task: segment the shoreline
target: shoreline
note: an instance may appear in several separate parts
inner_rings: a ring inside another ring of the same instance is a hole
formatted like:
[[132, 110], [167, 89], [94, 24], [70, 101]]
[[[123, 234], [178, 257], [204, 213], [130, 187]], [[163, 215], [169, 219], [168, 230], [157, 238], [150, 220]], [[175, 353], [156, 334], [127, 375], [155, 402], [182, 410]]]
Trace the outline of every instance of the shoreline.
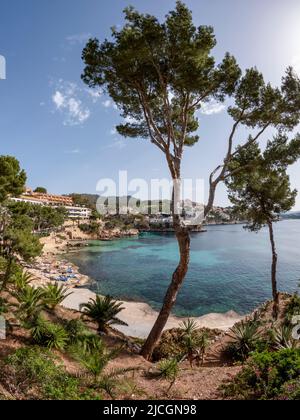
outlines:
[[[70, 289], [72, 293], [62, 304], [65, 308], [79, 311], [81, 303], [87, 303], [91, 298], [95, 298], [96, 294], [87, 287], [94, 281], [88, 276], [80, 273], [79, 267], [63, 258], [64, 253], [76, 248], [69, 245], [70, 241], [59, 240], [53, 235], [42, 240], [44, 247], [42, 256], [37, 259], [33, 265], [25, 265], [26, 270], [34, 277], [33, 284], [39, 286], [57, 282], [65, 286]], [[159, 313], [146, 303], [133, 301], [124, 301], [123, 306], [124, 310], [120, 313], [119, 317], [128, 324], [128, 327], [122, 326], [113, 326], [118, 330], [128, 336], [142, 338], [146, 338], [151, 330]], [[180, 323], [188, 319], [191, 319], [197, 322], [198, 326], [213, 329], [219, 329], [225, 331], [229, 330], [234, 324], [246, 318], [233, 311], [225, 313], [211, 313], [198, 317], [181, 317], [171, 314], [165, 329], [169, 329], [178, 327]], [[66, 282], [54, 280], [61, 275], [66, 275], [68, 270], [72, 272], [71, 277]], [[81, 242], [83, 246], [91, 239], [86, 238]]]
[[[114, 325], [114, 328], [126, 335], [143, 339], [147, 337], [151, 330], [159, 313], [152, 308], [148, 303], [124, 301], [123, 306], [124, 310], [117, 316], [129, 325], [127, 326], [122, 326]], [[245, 318], [245, 316], [242, 316], [233, 311], [230, 311], [226, 313], [211, 313], [198, 317], [179, 317], [172, 314], [169, 319], [164, 330], [175, 328], [179, 327], [179, 324], [188, 319], [194, 320], [198, 325], [199, 328], [219, 329], [219, 330], [226, 331], [230, 329], [236, 323]], [[72, 290], [72, 294], [66, 298], [62, 304], [65, 308], [79, 311], [81, 303], [87, 303], [91, 298], [95, 298], [97, 294], [86, 288], [77, 288]]]

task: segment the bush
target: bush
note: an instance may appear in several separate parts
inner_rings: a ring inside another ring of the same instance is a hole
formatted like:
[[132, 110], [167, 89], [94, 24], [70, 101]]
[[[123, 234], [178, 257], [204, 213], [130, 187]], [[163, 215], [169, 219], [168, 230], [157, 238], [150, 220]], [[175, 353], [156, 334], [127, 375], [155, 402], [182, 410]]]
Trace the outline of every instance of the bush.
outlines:
[[175, 359], [168, 359], [170, 360], [165, 359], [167, 360], [162, 360], [158, 365], [158, 377], [172, 381], [175, 381], [179, 373], [179, 368], [178, 361]]
[[226, 396], [242, 399], [275, 399], [286, 393], [286, 388], [290, 383], [290, 381], [298, 380], [300, 373], [300, 349], [285, 349], [280, 351], [272, 353], [270, 352], [254, 353], [242, 370], [231, 383], [226, 384], [222, 388]]
[[294, 294], [291, 298], [289, 302], [286, 307], [285, 311], [285, 315], [288, 323], [290, 323], [294, 315], [300, 315], [300, 297], [298, 294]]
[[69, 338], [67, 333], [64, 328], [60, 325], [52, 323], [46, 320], [39, 316], [35, 321], [33, 326], [31, 329], [31, 333], [34, 340], [36, 344], [46, 347], [50, 349], [54, 348], [58, 350], [64, 350], [68, 344]]
[[300, 378], [298, 378], [298, 379], [290, 381], [284, 384], [280, 393], [280, 394], [277, 399], [282, 400], [300, 400]]
[[69, 296], [73, 293], [72, 292], [68, 292], [68, 288], [67, 288], [62, 285], [59, 286], [56, 282], [55, 284], [49, 284], [45, 287], [42, 289], [44, 293], [43, 298], [44, 303], [47, 308], [53, 310], [60, 304]]
[[64, 366], [58, 363], [58, 359], [47, 350], [36, 347], [27, 347], [19, 349], [5, 360], [2, 372], [2, 380], [5, 386], [10, 389], [14, 389], [14, 394], [17, 399], [37, 399], [60, 400], [73, 400], [99, 398], [88, 391], [83, 393], [80, 387], [79, 380], [73, 377], [66, 372]]
[[232, 327], [228, 335], [231, 337], [231, 341], [226, 348], [224, 353], [235, 361], [244, 361], [249, 357], [250, 353], [256, 350], [262, 340], [258, 331], [259, 323], [255, 320], [249, 321], [242, 321]]
[[[153, 361], [158, 361], [164, 359], [172, 358], [181, 359], [188, 353], [187, 349], [192, 348], [193, 350], [201, 348], [205, 351], [209, 342], [215, 340], [217, 336], [221, 334], [221, 331], [202, 328], [194, 329], [191, 325], [191, 329], [186, 329], [182, 323], [181, 328], [175, 328], [164, 332], [158, 344], [154, 350], [152, 358]], [[191, 340], [187, 338], [191, 336]]]
[[80, 305], [83, 310], [84, 314], [95, 321], [98, 325], [99, 332], [107, 332], [109, 326], [114, 324], [126, 326], [128, 325], [116, 316], [124, 309], [121, 302], [117, 302], [109, 296], [104, 297], [97, 295], [95, 299], [91, 299], [88, 303]]

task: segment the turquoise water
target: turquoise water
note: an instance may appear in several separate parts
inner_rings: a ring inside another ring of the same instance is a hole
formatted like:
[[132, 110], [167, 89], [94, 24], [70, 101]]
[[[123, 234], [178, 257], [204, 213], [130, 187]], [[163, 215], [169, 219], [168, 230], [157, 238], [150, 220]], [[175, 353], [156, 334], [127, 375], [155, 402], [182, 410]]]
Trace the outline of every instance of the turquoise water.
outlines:
[[[179, 296], [174, 311], [177, 315], [198, 316], [213, 312], [221, 313], [231, 310], [244, 314], [271, 297], [270, 273], [271, 253], [268, 238], [268, 232], [265, 228], [257, 234], [245, 231], [241, 225], [211, 226], [206, 233], [193, 233], [191, 243], [191, 261], [189, 271]], [[117, 298], [128, 300], [145, 301], [155, 309], [159, 309], [172, 274], [178, 261], [177, 243], [173, 234], [144, 233], [138, 238], [129, 238], [107, 242], [94, 241], [90, 246], [69, 254], [68, 259], [78, 265], [82, 273], [86, 274], [96, 280], [91, 288], [103, 294], [109, 294]], [[278, 278], [280, 290], [295, 292], [300, 281], [300, 220], [288, 220], [277, 224], [275, 230], [279, 256]]]

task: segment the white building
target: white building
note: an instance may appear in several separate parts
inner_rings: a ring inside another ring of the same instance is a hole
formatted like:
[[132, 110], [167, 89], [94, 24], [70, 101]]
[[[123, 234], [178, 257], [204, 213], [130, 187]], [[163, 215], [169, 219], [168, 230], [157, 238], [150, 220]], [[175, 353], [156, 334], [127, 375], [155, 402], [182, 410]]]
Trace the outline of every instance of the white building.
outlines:
[[91, 218], [92, 210], [86, 207], [77, 206], [61, 205], [53, 205], [53, 203], [47, 201], [37, 200], [24, 196], [23, 196], [19, 198], [11, 198], [11, 201], [18, 202], [22, 202], [29, 203], [35, 205], [46, 206], [50, 206], [54, 208], [60, 208], [62, 207], [66, 209], [67, 213], [69, 219], [87, 219]]

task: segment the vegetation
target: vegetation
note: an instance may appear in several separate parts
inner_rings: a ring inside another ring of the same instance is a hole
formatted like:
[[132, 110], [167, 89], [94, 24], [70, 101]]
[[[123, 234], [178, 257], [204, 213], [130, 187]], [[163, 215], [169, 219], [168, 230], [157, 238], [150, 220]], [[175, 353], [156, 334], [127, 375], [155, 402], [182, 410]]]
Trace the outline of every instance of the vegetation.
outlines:
[[55, 324], [46, 320], [42, 316], [38, 316], [34, 321], [31, 330], [31, 335], [34, 340], [35, 344], [45, 347], [49, 349], [63, 350], [66, 348], [69, 339], [68, 334], [65, 330], [61, 325]]
[[279, 298], [277, 284], [277, 266], [278, 258], [275, 241], [273, 228], [273, 224], [279, 220], [281, 214], [288, 211], [294, 206], [297, 190], [291, 190], [289, 177], [287, 173], [288, 166], [296, 162], [300, 155], [300, 136], [298, 135], [290, 141], [286, 135], [280, 133], [268, 142], [266, 149], [262, 152], [257, 142], [252, 142], [246, 147], [239, 147], [230, 163], [231, 174], [225, 183], [229, 189], [229, 197], [233, 204], [236, 211], [244, 214], [248, 223], [246, 228], [252, 231], [256, 232], [264, 226], [268, 227], [272, 252], [272, 263], [271, 272], [272, 292], [274, 304], [273, 313], [275, 319], [278, 314]]
[[229, 335], [231, 339], [230, 343], [227, 347], [225, 351], [230, 357], [237, 361], [243, 361], [247, 359], [251, 353], [251, 352], [255, 351], [261, 338], [261, 336], [258, 331], [259, 325], [254, 319], [249, 321], [242, 321], [234, 326], [230, 331]]
[[59, 362], [57, 358], [50, 351], [36, 347], [26, 347], [19, 349], [5, 360], [2, 369], [2, 379], [9, 389], [14, 389], [14, 398], [23, 400], [24, 396], [29, 399], [66, 400], [93, 399], [100, 399], [96, 392], [87, 391], [82, 391], [82, 387], [79, 379], [72, 377]]
[[88, 303], [81, 306], [85, 315], [97, 322], [99, 332], [107, 332], [109, 326], [114, 324], [127, 326], [128, 325], [116, 316], [125, 308], [122, 308], [122, 303], [114, 301], [110, 296], [102, 297], [97, 295], [95, 299], [91, 299]]
[[181, 166], [185, 148], [198, 143], [199, 137], [196, 133], [199, 127], [197, 112], [203, 105], [211, 100], [223, 101], [229, 96], [233, 97], [228, 112], [233, 120], [233, 126], [228, 139], [228, 151], [223, 162], [211, 173], [210, 180], [209, 199], [205, 209], [206, 216], [212, 208], [217, 186], [229, 176], [235, 135], [240, 125], [258, 133], [248, 139], [248, 145], [258, 139], [269, 126], [288, 131], [296, 127], [300, 118], [300, 81], [290, 67], [287, 71], [280, 89], [272, 87], [264, 81], [262, 74], [255, 68], [247, 69], [243, 75], [235, 59], [230, 54], [226, 54], [222, 62], [217, 66], [211, 52], [217, 43], [212, 28], [207, 26], [196, 27], [193, 23], [192, 14], [184, 4], [178, 1], [174, 10], [168, 13], [164, 22], [148, 14], [141, 14], [132, 7], [125, 8], [125, 26], [119, 30], [113, 27], [111, 40], [100, 42], [96, 39], [90, 39], [82, 53], [85, 69], [81, 79], [91, 88], [100, 88], [108, 93], [117, 106], [123, 117], [130, 121], [117, 126], [118, 133], [127, 137], [148, 139], [162, 152], [174, 183], [174, 190], [172, 208], [173, 223], [180, 251], [180, 260], [164, 299], [163, 306], [156, 322], [142, 349], [142, 356], [149, 359], [162, 333], [188, 270], [190, 251], [190, 239], [188, 230], [177, 211], [180, 196], [178, 192], [181, 178]]
[[57, 283], [53, 284], [49, 284], [43, 288], [43, 300], [45, 304], [48, 308], [53, 310], [54, 309], [66, 299], [66, 298], [72, 294], [72, 292], [68, 292], [68, 288], [64, 287], [63, 285], [59, 286], [59, 285], [60, 284]]
[[208, 346], [221, 332], [217, 330], [211, 330], [203, 328], [199, 328], [195, 322], [189, 320], [182, 324], [180, 328], [164, 331], [160, 340], [153, 353], [152, 360], [155, 361], [159, 361], [163, 359], [174, 358], [178, 360], [183, 360], [187, 358], [192, 366], [194, 360], [199, 365], [202, 363]]
[[38, 187], [33, 191], [36, 193], [47, 194], [47, 189], [44, 187]]
[[17, 317], [22, 320], [25, 324], [30, 323], [38, 317], [41, 311], [45, 308], [44, 297], [44, 292], [42, 288], [38, 287], [39, 288], [34, 288], [28, 285], [12, 293], [12, 296], [16, 299], [18, 303], [13, 305], [17, 307]]
[[299, 394], [300, 355], [300, 349], [285, 349], [277, 352], [270, 352], [254, 353], [242, 370], [231, 383], [224, 386], [223, 390], [226, 396], [234, 397], [240, 399], [279, 399], [286, 394], [288, 388], [293, 386], [293, 393], [296, 398]]

